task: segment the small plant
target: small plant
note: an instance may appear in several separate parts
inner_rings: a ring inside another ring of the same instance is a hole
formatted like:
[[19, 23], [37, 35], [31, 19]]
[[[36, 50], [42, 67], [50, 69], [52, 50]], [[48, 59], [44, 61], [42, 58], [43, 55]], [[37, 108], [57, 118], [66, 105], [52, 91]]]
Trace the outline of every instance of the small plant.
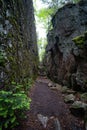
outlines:
[[29, 91], [33, 83], [33, 79], [32, 78], [28, 79], [30, 78], [27, 79], [26, 77], [25, 82], [25, 86], [26, 84], [25, 89], [26, 94], [27, 92], [28, 91]]
[[5, 128], [12, 128], [17, 125], [18, 125], [17, 118], [17, 116], [16, 116], [18, 112], [22, 112], [19, 114], [19, 119], [21, 114], [22, 116], [24, 112], [24, 111], [29, 109], [30, 107], [31, 98], [30, 100], [25, 93], [23, 92], [25, 91], [22, 91], [14, 93], [11, 91], [6, 91], [2, 90], [1, 92], [0, 90], [0, 118], [1, 122], [0, 123], [0, 130], [1, 130]]

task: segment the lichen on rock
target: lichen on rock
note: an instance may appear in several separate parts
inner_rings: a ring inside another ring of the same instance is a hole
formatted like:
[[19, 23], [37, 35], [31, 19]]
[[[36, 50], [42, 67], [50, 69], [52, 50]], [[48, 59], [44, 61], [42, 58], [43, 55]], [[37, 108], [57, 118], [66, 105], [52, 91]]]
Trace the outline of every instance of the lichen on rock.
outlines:
[[[38, 57], [37, 42], [35, 25], [34, 20], [34, 12], [32, 0], [29, 1], [21, 0], [16, 1], [12, 0], [7, 1], [1, 0], [0, 1], [0, 8], [1, 6], [0, 13], [0, 42], [1, 40], [0, 46], [0, 50], [2, 50], [5, 55], [6, 60], [4, 66], [3, 71], [4, 69], [9, 78], [7, 81], [9, 83], [12, 81], [23, 83], [25, 84], [24, 82], [25, 78], [34, 78], [35, 76], [35, 72], [37, 76]], [[0, 82], [2, 80], [1, 76], [0, 78]], [[2, 73], [0, 69], [0, 75]], [[0, 52], [0, 56], [1, 58], [1, 54]]]

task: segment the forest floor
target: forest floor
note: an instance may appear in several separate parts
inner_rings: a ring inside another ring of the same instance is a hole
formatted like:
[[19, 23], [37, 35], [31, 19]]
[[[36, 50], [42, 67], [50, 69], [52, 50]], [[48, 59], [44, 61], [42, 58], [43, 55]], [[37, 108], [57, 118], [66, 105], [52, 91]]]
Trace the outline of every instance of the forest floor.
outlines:
[[[83, 120], [75, 117], [70, 113], [69, 109], [69, 105], [68, 105], [64, 103], [63, 94], [59, 91], [52, 90], [48, 87], [49, 79], [48, 79], [44, 77], [38, 77], [35, 83], [31, 89], [30, 94], [29, 94], [32, 100], [30, 109], [27, 113], [27, 119], [22, 121], [22, 123], [21, 128], [16, 129], [19, 130], [84, 130], [83, 124], [84, 126]], [[42, 122], [40, 121], [43, 120]], [[44, 124], [46, 125], [43, 125]]]

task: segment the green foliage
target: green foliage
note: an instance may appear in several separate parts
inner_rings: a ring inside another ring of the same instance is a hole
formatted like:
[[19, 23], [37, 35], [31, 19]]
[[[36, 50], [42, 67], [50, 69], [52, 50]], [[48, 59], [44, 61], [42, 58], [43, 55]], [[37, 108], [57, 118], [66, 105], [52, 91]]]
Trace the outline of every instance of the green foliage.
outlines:
[[36, 15], [42, 20], [46, 20], [48, 16], [49, 17], [53, 12], [53, 10], [49, 8], [50, 9], [47, 8], [43, 8], [39, 10], [39, 13], [38, 11]]
[[25, 78], [24, 80], [25, 86], [24, 84], [24, 89], [26, 93], [29, 91], [33, 83], [33, 79], [31, 78]]
[[[5, 73], [9, 76], [5, 79], [3, 75], [2, 83], [0, 79], [0, 87], [2, 87], [5, 89], [1, 91], [0, 92], [0, 130], [7, 128], [9, 128], [9, 129], [17, 125], [18, 123], [18, 121], [17, 121], [24, 112], [30, 108], [30, 102], [31, 102], [27, 95], [28, 95], [28, 92], [32, 84], [33, 80], [31, 79], [33, 76], [33, 68], [35, 69], [37, 68], [36, 63], [36, 55], [35, 57], [31, 50], [29, 50], [28, 41], [29, 40], [30, 40], [31, 35], [28, 40], [27, 38], [27, 34], [26, 29], [22, 30], [24, 29], [20, 26], [24, 25], [24, 28], [26, 28], [26, 23], [27, 17], [26, 19], [25, 12], [23, 2], [24, 1], [18, 0], [10, 0], [8, 1], [0, 0], [1, 10], [1, 20], [3, 28], [3, 30], [0, 35], [1, 36], [0, 41], [1, 39], [0, 47], [1, 51], [0, 52], [0, 66], [2, 66], [0, 72], [0, 74], [4, 75]], [[5, 30], [7, 31], [5, 35], [4, 29]], [[7, 20], [7, 24], [5, 23]], [[3, 52], [2, 50], [3, 48]]]
[[[56, 13], [56, 11], [67, 3], [69, 2], [76, 3], [80, 1], [81, 0], [67, 0], [69, 1], [61, 0], [42, 0], [43, 3], [49, 5], [45, 8], [43, 8], [40, 10], [39, 11], [37, 14], [38, 17], [41, 21], [42, 19], [46, 27], [48, 26], [48, 31], [50, 29], [49, 25], [51, 25], [51, 20], [52, 16]], [[48, 20], [48, 24], [47, 22]]]
[[39, 10], [36, 14], [36, 15], [38, 18], [38, 22], [41, 22], [44, 26], [44, 27], [47, 31], [51, 29], [52, 29], [52, 25], [50, 21], [51, 21], [51, 17], [54, 11], [53, 9], [49, 8], [50, 9], [46, 8], [43, 8]]
[[[4, 129], [5, 128], [12, 128], [17, 125], [18, 125], [17, 118], [17, 114], [19, 115], [19, 119], [21, 114], [22, 115], [24, 112], [24, 111], [29, 109], [30, 107], [30, 103], [31, 101], [24, 92], [24, 91], [17, 92], [15, 93], [11, 91], [6, 91], [2, 90], [1, 92], [0, 90], [0, 120], [1, 118], [0, 126], [0, 130]], [[16, 86], [16, 89], [20, 88], [18, 87], [20, 86]]]

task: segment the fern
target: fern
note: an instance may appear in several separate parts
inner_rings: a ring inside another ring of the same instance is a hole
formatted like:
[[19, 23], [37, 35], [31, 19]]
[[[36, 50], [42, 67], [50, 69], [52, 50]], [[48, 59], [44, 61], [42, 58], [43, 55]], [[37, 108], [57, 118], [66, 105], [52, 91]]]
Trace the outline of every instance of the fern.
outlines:
[[31, 101], [24, 92], [25, 91], [19, 91], [21, 92], [13, 93], [12, 91], [8, 92], [10, 91], [6, 91], [2, 90], [1, 92], [0, 90], [0, 117], [2, 120], [2, 122], [0, 122], [0, 130], [2, 130], [2, 128], [6, 128], [10, 127], [8, 128], [12, 127], [11, 128], [17, 125], [18, 125], [16, 113], [19, 112], [21, 112], [20, 116], [23, 112], [24, 114], [24, 111], [29, 109], [30, 107], [30, 103]]

